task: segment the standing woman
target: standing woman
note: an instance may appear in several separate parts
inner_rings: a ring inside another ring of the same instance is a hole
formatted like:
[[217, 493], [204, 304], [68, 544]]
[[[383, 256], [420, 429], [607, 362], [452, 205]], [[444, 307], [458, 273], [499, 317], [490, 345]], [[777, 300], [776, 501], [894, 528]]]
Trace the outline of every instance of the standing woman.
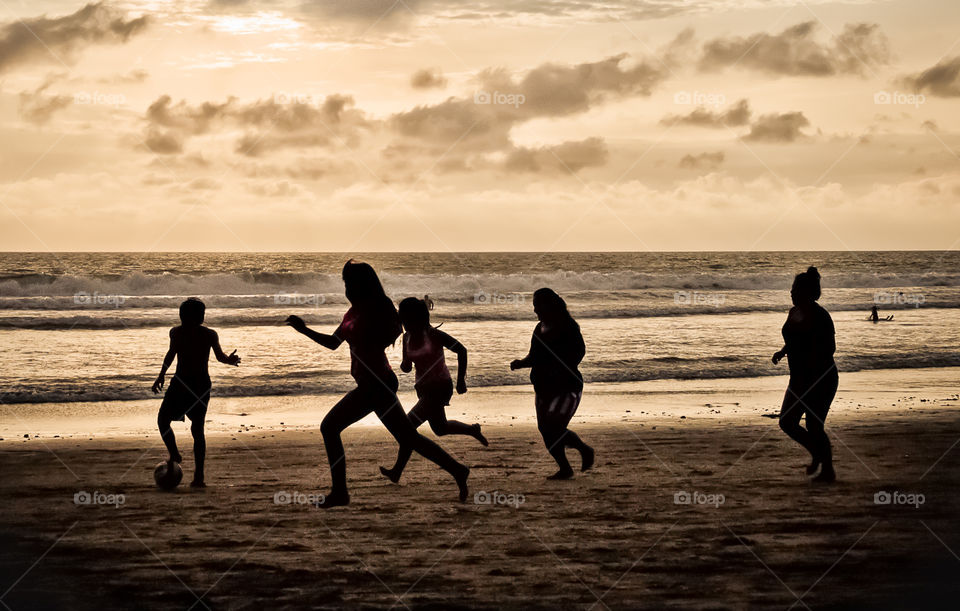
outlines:
[[344, 266], [342, 273], [346, 296], [351, 305], [338, 328], [330, 335], [313, 331], [297, 316], [288, 316], [287, 324], [328, 349], [335, 350], [345, 341], [349, 344], [351, 359], [351, 373], [358, 386], [346, 394], [329, 412], [320, 424], [331, 470], [332, 490], [320, 506], [326, 508], [349, 504], [346, 480], [345, 454], [340, 435], [342, 431], [373, 411], [402, 447], [409, 447], [440, 466], [454, 477], [457, 483], [461, 502], [466, 500], [469, 468], [457, 462], [432, 441], [419, 434], [407, 418], [397, 397], [398, 381], [385, 355], [385, 349], [396, 341], [401, 331], [398, 314], [392, 302], [386, 295], [374, 269], [369, 264], [350, 260]]
[[[773, 355], [773, 363], [777, 364], [787, 355], [790, 377], [779, 419], [780, 428], [808, 451], [813, 459], [806, 469], [808, 476], [820, 471], [813, 481], [828, 483], [835, 481], [836, 477], [832, 461], [831, 443], [824, 429], [824, 422], [838, 387], [838, 373], [833, 356], [836, 348], [834, 324], [830, 315], [817, 301], [821, 295], [820, 276], [815, 266], [795, 277], [791, 291], [793, 305], [782, 329], [784, 347]], [[806, 429], [799, 425], [800, 418], [805, 415]]]
[[547, 449], [559, 466], [559, 471], [546, 479], [570, 479], [574, 474], [565, 454], [565, 449], [570, 446], [580, 452], [583, 472], [592, 467], [594, 460], [594, 450], [583, 442], [576, 433], [567, 428], [581, 400], [583, 387], [583, 379], [578, 367], [585, 354], [585, 346], [579, 326], [569, 313], [563, 299], [550, 288], [540, 288], [533, 295], [534, 310], [540, 322], [534, 331], [528, 356], [511, 362], [511, 370], [531, 367], [530, 378], [535, 390], [535, 401], [538, 426]]

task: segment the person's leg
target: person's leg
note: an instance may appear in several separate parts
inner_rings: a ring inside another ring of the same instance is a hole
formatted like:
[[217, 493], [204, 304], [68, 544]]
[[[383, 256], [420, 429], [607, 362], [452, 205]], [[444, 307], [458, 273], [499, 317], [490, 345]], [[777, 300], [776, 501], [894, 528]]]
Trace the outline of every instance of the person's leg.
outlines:
[[172, 421], [168, 415], [164, 413], [162, 406], [158, 416], [157, 422], [161, 437], [164, 442], [169, 454], [169, 460], [178, 463], [182, 462], [182, 457], [178, 450], [174, 433], [171, 426]]
[[806, 424], [818, 460], [822, 465], [820, 474], [814, 480], [820, 482], [833, 482], [836, 478], [832, 460], [832, 450], [830, 440], [824, 429], [825, 421], [831, 404], [837, 391], [838, 383], [836, 373], [820, 381], [811, 393], [810, 401], [807, 401]]
[[[390, 470], [380, 466], [380, 472], [394, 483], [398, 483], [404, 469], [412, 454], [412, 448], [401, 444], [398, 449], [398, 455], [394, 466]], [[427, 407], [422, 398], [410, 411], [407, 416], [408, 420], [415, 430], [427, 420]]]
[[[569, 424], [579, 405], [582, 395], [581, 393], [572, 392], [563, 395], [557, 405], [557, 409], [564, 419], [562, 422], [566, 432], [564, 438], [564, 444], [577, 450], [581, 455], [581, 471], [586, 471], [592, 468], [595, 457], [595, 453], [592, 447], [588, 446], [575, 432], [569, 429]], [[558, 423], [561, 422], [558, 417]]]
[[811, 454], [812, 462], [807, 468], [808, 474], [812, 474], [819, 465], [818, 458], [808, 431], [799, 425], [800, 420], [804, 413], [804, 404], [801, 400], [802, 395], [806, 400], [805, 391], [788, 386], [784, 398], [779, 418], [779, 426], [786, 434], [806, 449]]
[[383, 397], [378, 399], [380, 406], [375, 409], [381, 421], [402, 447], [406, 446], [444, 469], [456, 479], [460, 492], [460, 501], [465, 502], [467, 495], [467, 478], [469, 474], [469, 468], [455, 460], [437, 444], [420, 434], [405, 416], [399, 406], [399, 401], [394, 393], [383, 393]]
[[361, 419], [371, 411], [369, 396], [358, 389], [354, 389], [348, 393], [330, 410], [321, 423], [321, 431], [329, 462], [332, 482], [330, 494], [326, 497], [322, 507], [331, 507], [350, 503], [347, 489], [345, 452], [340, 435], [343, 430]]
[[204, 470], [206, 447], [204, 429], [204, 418], [200, 417], [191, 421], [191, 431], [194, 441], [195, 471], [194, 477], [191, 483], [191, 487], [205, 487], [205, 481]]
[[573, 476], [573, 471], [565, 455], [566, 424], [570, 421], [557, 411], [557, 404], [561, 398], [557, 396], [543, 397], [539, 395], [536, 398], [536, 410], [538, 427], [547, 450], [558, 464], [559, 470], [547, 479], [568, 479]]

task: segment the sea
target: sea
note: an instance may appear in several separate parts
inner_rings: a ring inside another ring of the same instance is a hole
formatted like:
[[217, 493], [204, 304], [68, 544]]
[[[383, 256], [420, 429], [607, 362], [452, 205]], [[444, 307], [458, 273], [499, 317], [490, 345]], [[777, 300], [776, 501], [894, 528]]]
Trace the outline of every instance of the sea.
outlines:
[[[815, 264], [823, 277], [822, 305], [832, 314], [837, 332], [837, 361], [841, 371], [960, 366], [960, 252], [954, 251], [815, 252], [355, 253], [0, 253], [0, 402], [7, 404], [58, 403], [147, 399], [166, 350], [169, 328], [178, 324], [177, 305], [187, 297], [198, 297], [207, 304], [206, 324], [217, 330], [226, 352], [236, 349], [243, 359], [238, 369], [211, 362], [214, 396], [265, 396], [337, 393], [352, 388], [347, 349], [330, 352], [282, 324], [287, 315], [298, 314], [319, 331], [333, 332], [348, 307], [339, 272], [349, 257], [373, 264], [392, 299], [429, 295], [435, 304], [430, 321], [461, 341], [469, 350], [468, 385], [474, 387], [528, 384], [526, 372], [510, 372], [509, 362], [526, 354], [536, 321], [532, 306], [532, 291], [550, 286], [564, 298], [583, 331], [588, 351], [581, 368], [587, 382], [753, 377], [785, 374], [786, 363], [774, 367], [769, 358], [781, 345], [780, 329], [790, 306], [789, 289], [794, 275]], [[872, 305], [893, 319], [876, 324], [866, 320]], [[387, 353], [399, 373], [400, 342]], [[412, 375], [400, 375], [402, 389], [412, 387]]]

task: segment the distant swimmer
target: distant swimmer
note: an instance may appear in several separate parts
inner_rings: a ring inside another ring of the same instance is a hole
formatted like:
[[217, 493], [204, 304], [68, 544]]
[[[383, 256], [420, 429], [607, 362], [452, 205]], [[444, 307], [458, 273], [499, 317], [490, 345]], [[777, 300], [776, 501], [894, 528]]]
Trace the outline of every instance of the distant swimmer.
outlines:
[[870, 318], [874, 323], [879, 322], [879, 319], [878, 308], [875, 304], [872, 308]]
[[426, 305], [428, 310], [432, 311], [434, 308], [434, 302], [427, 293], [426, 295], [425, 293], [423, 301]]

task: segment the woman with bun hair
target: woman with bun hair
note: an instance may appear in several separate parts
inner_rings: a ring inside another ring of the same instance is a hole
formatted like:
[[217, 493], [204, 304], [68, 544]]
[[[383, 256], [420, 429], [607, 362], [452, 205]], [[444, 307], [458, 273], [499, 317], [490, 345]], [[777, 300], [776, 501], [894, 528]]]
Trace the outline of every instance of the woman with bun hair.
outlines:
[[[811, 463], [806, 467], [807, 475], [820, 471], [813, 481], [830, 483], [836, 479], [829, 438], [824, 430], [824, 422], [838, 387], [838, 373], [833, 356], [836, 348], [834, 324], [828, 312], [816, 302], [821, 294], [820, 275], [816, 267], [810, 267], [807, 271], [796, 275], [791, 291], [793, 306], [782, 329], [784, 347], [772, 356], [775, 365], [786, 355], [788, 359], [790, 377], [779, 419], [780, 428], [789, 436], [804, 447], [811, 454]], [[800, 426], [800, 416], [805, 416], [806, 429]]]
[[358, 386], [349, 392], [327, 413], [320, 426], [329, 461], [332, 479], [332, 490], [320, 506], [324, 508], [349, 504], [349, 495], [347, 489], [345, 455], [340, 433], [373, 411], [401, 445], [419, 453], [451, 474], [458, 484], [461, 503], [466, 499], [469, 468], [459, 463], [436, 444], [417, 432], [406, 416], [397, 397], [398, 381], [385, 355], [385, 349], [394, 343], [401, 333], [401, 323], [396, 309], [386, 294], [374, 269], [369, 264], [350, 260], [344, 266], [342, 273], [346, 296], [351, 305], [338, 328], [330, 336], [308, 328], [299, 316], [288, 316], [287, 324], [328, 349], [335, 350], [345, 341], [350, 347], [351, 373]]
[[534, 330], [528, 355], [511, 363], [511, 370], [531, 368], [530, 378], [535, 390], [535, 402], [538, 427], [548, 451], [557, 463], [560, 470], [546, 479], [560, 480], [573, 478], [573, 471], [565, 455], [566, 447], [572, 447], [581, 453], [581, 470], [586, 471], [593, 466], [595, 454], [593, 449], [581, 440], [568, 426], [580, 403], [583, 389], [583, 378], [578, 368], [585, 354], [585, 345], [579, 326], [570, 314], [564, 300], [552, 289], [540, 288], [533, 295], [534, 310], [540, 322]]

